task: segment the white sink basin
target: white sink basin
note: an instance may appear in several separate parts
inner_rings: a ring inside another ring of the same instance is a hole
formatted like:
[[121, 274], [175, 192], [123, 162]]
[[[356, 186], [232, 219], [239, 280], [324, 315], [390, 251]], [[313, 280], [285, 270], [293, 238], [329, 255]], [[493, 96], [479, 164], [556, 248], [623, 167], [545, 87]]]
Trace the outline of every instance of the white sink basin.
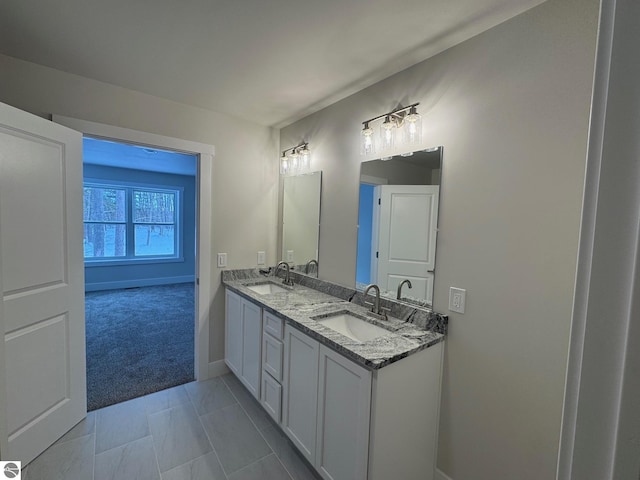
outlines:
[[287, 292], [288, 290], [272, 283], [264, 283], [262, 284], [252, 285], [248, 285], [247, 288], [258, 294], [263, 295], [273, 294], [276, 293]]
[[317, 322], [339, 333], [352, 339], [360, 342], [364, 342], [390, 334], [391, 332], [385, 329], [372, 324], [358, 317], [346, 312], [341, 312], [329, 317], [315, 319]]

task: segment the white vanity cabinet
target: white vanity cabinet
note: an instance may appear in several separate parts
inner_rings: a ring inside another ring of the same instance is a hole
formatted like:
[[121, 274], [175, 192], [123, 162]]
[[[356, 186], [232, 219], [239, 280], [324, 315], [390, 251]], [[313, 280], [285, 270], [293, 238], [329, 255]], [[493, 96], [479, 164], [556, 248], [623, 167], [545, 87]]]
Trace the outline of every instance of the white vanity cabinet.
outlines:
[[225, 362], [280, 426], [295, 446], [325, 480], [434, 480], [444, 341], [381, 368], [370, 370], [322, 344], [258, 305], [227, 289], [226, 304]]
[[324, 478], [334, 480], [345, 479], [354, 480], [367, 478], [367, 465], [369, 438], [369, 409], [371, 394], [371, 372], [324, 346], [288, 324], [285, 328], [285, 347], [283, 425], [286, 434]]
[[317, 434], [315, 467], [325, 479], [367, 479], [370, 415], [371, 386], [372, 376], [371, 372], [321, 344], [319, 357]]
[[260, 401], [261, 369], [262, 311], [260, 307], [227, 289], [226, 294], [225, 337], [225, 362], [251, 393]]
[[322, 476], [328, 480], [387, 480], [392, 478], [434, 480], [443, 349], [442, 342], [378, 370], [370, 371], [316, 341], [290, 325], [286, 325], [284, 341], [283, 416], [283, 430]]
[[276, 422], [280, 424], [282, 412], [282, 387], [284, 350], [283, 341], [283, 319], [263, 310], [262, 360], [262, 389], [260, 401], [265, 409]]
[[287, 324], [284, 331], [284, 372], [283, 385], [284, 389], [283, 408], [283, 429], [292, 441], [311, 464], [315, 465], [317, 424], [318, 376], [319, 354], [320, 347], [318, 342]]

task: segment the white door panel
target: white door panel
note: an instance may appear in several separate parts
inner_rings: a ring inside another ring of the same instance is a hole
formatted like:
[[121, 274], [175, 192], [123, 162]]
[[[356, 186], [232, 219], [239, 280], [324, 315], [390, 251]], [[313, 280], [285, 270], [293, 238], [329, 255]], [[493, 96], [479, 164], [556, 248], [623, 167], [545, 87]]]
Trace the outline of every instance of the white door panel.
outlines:
[[4, 336], [0, 353], [0, 449], [3, 459], [28, 463], [83, 418], [86, 414], [86, 402], [83, 253], [82, 237], [82, 137], [79, 133], [0, 103], [0, 289], [2, 296], [0, 307], [0, 327]]
[[435, 265], [439, 186], [409, 185], [383, 185], [376, 188], [377, 196], [380, 200], [377, 224], [378, 232], [376, 282], [382, 289], [394, 291], [402, 280], [410, 279], [414, 288], [405, 294], [418, 298], [431, 299], [433, 288], [433, 272]]

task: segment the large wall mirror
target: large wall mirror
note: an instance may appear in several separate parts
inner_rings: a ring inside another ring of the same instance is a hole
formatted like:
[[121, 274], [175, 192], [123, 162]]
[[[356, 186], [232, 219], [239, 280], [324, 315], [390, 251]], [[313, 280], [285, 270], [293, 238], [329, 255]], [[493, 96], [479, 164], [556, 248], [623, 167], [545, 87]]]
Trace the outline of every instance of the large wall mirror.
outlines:
[[318, 250], [320, 215], [321, 181], [322, 176], [320, 171], [312, 173], [285, 177], [283, 195], [282, 254], [281, 258], [298, 271], [317, 276], [318, 266]]
[[377, 284], [385, 297], [397, 298], [398, 288], [402, 283], [401, 300], [431, 306], [435, 276], [435, 258], [437, 234], [438, 210], [443, 148], [438, 147], [414, 152], [412, 154], [365, 162], [361, 164], [356, 275], [356, 288], [362, 290], [369, 284]]

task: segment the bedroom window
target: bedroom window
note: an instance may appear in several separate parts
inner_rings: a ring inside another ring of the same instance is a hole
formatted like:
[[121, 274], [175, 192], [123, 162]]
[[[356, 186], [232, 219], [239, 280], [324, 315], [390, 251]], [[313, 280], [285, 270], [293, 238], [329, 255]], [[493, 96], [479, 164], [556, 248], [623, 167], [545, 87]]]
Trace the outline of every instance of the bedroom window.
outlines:
[[136, 185], [126, 186], [84, 182], [84, 256], [86, 261], [108, 261], [166, 259], [174, 259], [179, 257], [180, 245], [178, 205], [180, 201], [180, 189], [153, 188]]

